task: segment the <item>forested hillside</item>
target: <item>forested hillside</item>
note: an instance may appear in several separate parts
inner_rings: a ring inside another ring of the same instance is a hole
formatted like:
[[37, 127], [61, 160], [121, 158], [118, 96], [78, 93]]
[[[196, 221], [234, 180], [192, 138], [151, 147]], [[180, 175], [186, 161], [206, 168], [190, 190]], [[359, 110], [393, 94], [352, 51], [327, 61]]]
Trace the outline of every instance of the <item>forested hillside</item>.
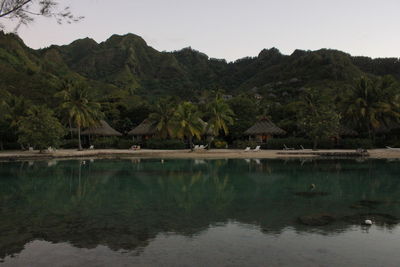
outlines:
[[[398, 102], [391, 103], [399, 93], [400, 63], [398, 58], [373, 59], [366, 57], [354, 57], [341, 51], [324, 49], [313, 51], [296, 50], [290, 55], [283, 55], [275, 48], [261, 50], [258, 56], [239, 59], [234, 62], [211, 58], [204, 54], [191, 48], [186, 48], [172, 52], [160, 52], [147, 45], [144, 39], [134, 34], [114, 35], [104, 42], [100, 43], [88, 38], [77, 40], [68, 45], [60, 46], [52, 46], [44, 49], [34, 50], [26, 46], [18, 36], [0, 32], [0, 91], [4, 101], [10, 106], [10, 98], [25, 102], [29, 105], [45, 105], [61, 119], [57, 94], [65, 89], [67, 83], [84, 84], [92, 98], [101, 104], [101, 111], [112, 126], [123, 132], [138, 124], [154, 111], [155, 104], [165, 97], [173, 97], [175, 102], [190, 101], [198, 105], [201, 110], [202, 104], [217, 94], [223, 96], [235, 113], [235, 120], [241, 122], [233, 125], [227, 138], [229, 142], [241, 138], [242, 131], [262, 116], [266, 116], [288, 132], [290, 136], [306, 135], [299, 125], [299, 110], [304, 109], [304, 103], [313, 98], [316, 106], [329, 106], [330, 110], [340, 115], [341, 125], [360, 131], [362, 136], [371, 138], [382, 129], [387, 130], [398, 123]], [[2, 129], [10, 129], [6, 122]], [[11, 130], [5, 130], [7, 136]]]

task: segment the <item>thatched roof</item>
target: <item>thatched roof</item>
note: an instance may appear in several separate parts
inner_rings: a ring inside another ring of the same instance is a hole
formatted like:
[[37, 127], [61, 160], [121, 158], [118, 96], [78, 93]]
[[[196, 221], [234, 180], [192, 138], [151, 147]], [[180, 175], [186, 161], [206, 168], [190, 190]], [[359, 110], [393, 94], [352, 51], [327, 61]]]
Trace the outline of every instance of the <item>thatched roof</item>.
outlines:
[[129, 132], [128, 131], [128, 135], [135, 136], [142, 136], [146, 135], [149, 136], [153, 135], [157, 133], [157, 131], [155, 123], [150, 121], [147, 119], [140, 124]]
[[101, 120], [99, 126], [89, 128], [82, 132], [82, 135], [91, 135], [110, 136], [122, 136], [122, 134], [111, 127], [106, 121], [102, 120]]
[[340, 126], [338, 131], [338, 135], [341, 136], [358, 136], [358, 132], [349, 128], [348, 128], [344, 126]]
[[278, 127], [267, 118], [263, 118], [254, 124], [254, 125], [244, 132], [245, 135], [285, 135], [286, 131]]

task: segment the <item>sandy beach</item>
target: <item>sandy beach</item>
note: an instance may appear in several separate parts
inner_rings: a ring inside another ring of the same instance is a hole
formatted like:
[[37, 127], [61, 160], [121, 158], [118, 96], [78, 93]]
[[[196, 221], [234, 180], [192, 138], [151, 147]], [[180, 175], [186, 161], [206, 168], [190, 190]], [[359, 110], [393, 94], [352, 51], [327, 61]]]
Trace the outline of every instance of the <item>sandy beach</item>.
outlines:
[[[73, 149], [61, 149], [54, 152], [39, 153], [39, 151], [6, 151], [0, 152], [0, 161], [31, 160], [35, 160], [59, 158], [69, 159], [70, 158], [198, 158], [202, 159], [235, 158], [258, 158], [262, 159], [297, 158], [315, 158], [322, 157], [319, 154], [329, 153], [332, 157], [343, 157], [343, 154], [350, 153], [355, 153], [355, 150], [319, 150], [315, 151], [309, 150], [295, 150], [291, 151], [275, 150], [263, 150], [256, 152], [244, 152], [243, 150], [231, 149], [216, 149], [195, 151], [185, 150], [149, 150], [145, 149], [139, 150], [107, 149], [99, 149], [78, 151]], [[400, 159], [400, 150], [382, 149], [373, 149], [368, 151], [369, 155], [365, 158], [378, 159]]]

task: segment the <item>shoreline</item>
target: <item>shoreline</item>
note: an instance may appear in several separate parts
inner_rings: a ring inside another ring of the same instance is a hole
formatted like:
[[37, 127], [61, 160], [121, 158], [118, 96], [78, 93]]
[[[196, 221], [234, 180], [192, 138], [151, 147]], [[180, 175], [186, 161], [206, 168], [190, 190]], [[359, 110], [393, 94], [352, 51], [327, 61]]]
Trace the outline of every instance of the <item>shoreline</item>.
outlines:
[[[74, 149], [61, 149], [54, 152], [39, 153], [39, 151], [4, 151], [0, 152], [0, 161], [48, 160], [55, 159], [84, 159], [88, 158], [109, 159], [136, 158], [154, 158], [177, 159], [219, 159], [223, 158], [232, 159], [278, 159], [301, 158], [322, 158], [326, 159], [333, 158], [354, 158], [377, 159], [400, 159], [400, 150], [380, 149], [374, 149], [368, 150], [369, 155], [365, 156], [357, 156], [354, 150], [321, 150], [315, 151], [307, 149], [305, 150], [263, 150], [256, 152], [245, 152], [239, 149], [216, 149], [196, 151], [191, 151], [187, 149], [183, 150], [155, 150], [147, 149], [137, 150], [111, 149], [100, 149], [79, 151]], [[350, 157], [344, 157], [345, 153], [351, 155]], [[328, 154], [328, 157], [322, 156]]]

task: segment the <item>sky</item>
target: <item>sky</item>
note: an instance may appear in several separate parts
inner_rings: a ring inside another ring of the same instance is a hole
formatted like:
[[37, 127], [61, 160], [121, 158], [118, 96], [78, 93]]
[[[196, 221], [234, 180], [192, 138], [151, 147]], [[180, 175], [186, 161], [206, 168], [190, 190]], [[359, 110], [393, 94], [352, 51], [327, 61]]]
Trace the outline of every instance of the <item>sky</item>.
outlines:
[[276, 47], [284, 54], [291, 54], [295, 49], [314, 50], [325, 48], [338, 49], [354, 55], [363, 55], [373, 57], [400, 57], [400, 14], [400, 0], [395, 0], [111, 0], [60, 0], [61, 5], [69, 5], [75, 15], [86, 16], [79, 23], [58, 25], [54, 20], [40, 18], [27, 27], [20, 28], [18, 33], [28, 46], [35, 48], [42, 48], [55, 44], [60, 45], [69, 43], [80, 38], [90, 37], [100, 43], [114, 34], [134, 33], [144, 38], [149, 45], [160, 51], [171, 51], [190, 46], [214, 58], [222, 58], [231, 61], [248, 56], [256, 56], [264, 48]]

